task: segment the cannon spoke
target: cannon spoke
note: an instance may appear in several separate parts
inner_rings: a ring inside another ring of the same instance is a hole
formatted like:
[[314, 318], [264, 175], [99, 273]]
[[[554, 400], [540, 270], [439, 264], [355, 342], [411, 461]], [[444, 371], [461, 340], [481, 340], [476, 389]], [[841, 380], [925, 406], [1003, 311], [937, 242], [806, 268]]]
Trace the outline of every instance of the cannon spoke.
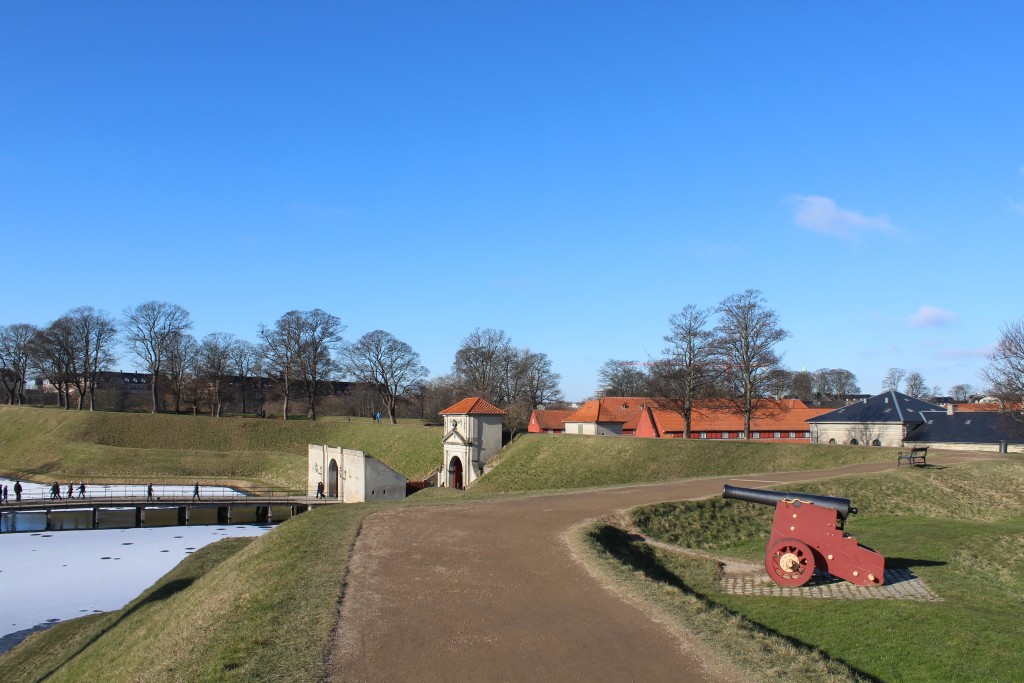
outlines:
[[781, 586], [797, 587], [805, 585], [813, 576], [815, 565], [813, 553], [807, 545], [797, 539], [783, 539], [771, 545], [766, 554], [765, 565], [769, 575], [775, 583]]

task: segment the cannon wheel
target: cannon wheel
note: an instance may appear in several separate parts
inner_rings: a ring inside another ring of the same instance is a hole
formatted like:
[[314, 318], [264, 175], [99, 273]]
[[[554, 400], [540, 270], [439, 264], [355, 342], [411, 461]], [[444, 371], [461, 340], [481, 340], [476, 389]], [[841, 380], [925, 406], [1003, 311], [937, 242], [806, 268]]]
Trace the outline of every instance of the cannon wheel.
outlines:
[[770, 577], [776, 584], [786, 587], [797, 587], [802, 586], [809, 582], [813, 576], [815, 565], [814, 557], [810, 548], [804, 543], [795, 539], [782, 539], [769, 546], [766, 554], [765, 565]]

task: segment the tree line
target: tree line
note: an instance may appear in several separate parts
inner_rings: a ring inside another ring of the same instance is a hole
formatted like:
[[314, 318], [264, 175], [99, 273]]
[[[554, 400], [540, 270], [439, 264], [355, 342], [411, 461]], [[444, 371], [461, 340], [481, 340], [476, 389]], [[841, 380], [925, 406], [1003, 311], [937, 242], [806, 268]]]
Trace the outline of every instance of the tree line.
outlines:
[[272, 385], [283, 400], [283, 417], [288, 420], [292, 398], [303, 398], [310, 418], [316, 420], [318, 403], [327, 383], [345, 374], [374, 387], [393, 422], [397, 400], [428, 375], [411, 346], [378, 329], [350, 344], [345, 344], [342, 335], [345, 328], [339, 318], [318, 308], [308, 311], [289, 310], [271, 325], [259, 325], [259, 343], [253, 343], [226, 332], [215, 332], [198, 339], [190, 333], [194, 324], [188, 311], [179, 305], [151, 300], [125, 309], [119, 318], [89, 306], [74, 308], [43, 327], [25, 323], [0, 326], [0, 378], [9, 404], [25, 404], [29, 378], [38, 378], [50, 384], [57, 394], [60, 407], [95, 410], [98, 379], [126, 352], [134, 356], [139, 368], [150, 375], [151, 411], [159, 411], [161, 387], [170, 392], [175, 413], [185, 407], [197, 414], [200, 405], [209, 405], [212, 415], [221, 416], [228, 385], [240, 380], [242, 411], [247, 412], [250, 398], [257, 414], [261, 414], [268, 385]]
[[[829, 405], [840, 405], [845, 398], [860, 391], [855, 374], [843, 368], [824, 368], [811, 372], [784, 369], [775, 347], [790, 336], [758, 290], [750, 289], [724, 298], [717, 306], [706, 309], [690, 303], [670, 317], [661, 357], [645, 362], [609, 360], [600, 368], [598, 380], [604, 394], [619, 396], [648, 396], [658, 399], [661, 406], [678, 412], [684, 421], [684, 436], [689, 437], [693, 410], [699, 401], [711, 400], [743, 418], [745, 436], [749, 439], [751, 418], [774, 410], [774, 400], [788, 396]], [[1024, 320], [1006, 326], [983, 374], [992, 393], [1014, 403], [1024, 401]], [[883, 389], [901, 390], [912, 397], [933, 400], [944, 397], [940, 386], [928, 386], [920, 372], [891, 368], [883, 381]], [[953, 401], [968, 401], [978, 389], [963, 382], [950, 388]]]

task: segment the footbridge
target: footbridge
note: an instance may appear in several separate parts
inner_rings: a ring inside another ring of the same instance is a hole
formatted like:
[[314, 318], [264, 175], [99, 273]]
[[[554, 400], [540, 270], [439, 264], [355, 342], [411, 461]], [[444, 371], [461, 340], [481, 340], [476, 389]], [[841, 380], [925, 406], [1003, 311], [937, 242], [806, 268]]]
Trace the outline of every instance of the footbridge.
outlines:
[[246, 491], [222, 490], [212, 495], [198, 495], [186, 494], [151, 496], [129, 493], [98, 495], [87, 494], [77, 497], [24, 497], [20, 500], [9, 500], [0, 505], [0, 514], [13, 513], [45, 513], [47, 530], [51, 529], [53, 516], [58, 513], [91, 511], [92, 528], [100, 528], [104, 515], [124, 517], [123, 510], [134, 509], [134, 527], [145, 527], [147, 510], [176, 510], [177, 526], [187, 526], [195, 509], [216, 509], [216, 524], [231, 524], [234, 510], [254, 508], [256, 523], [268, 523], [273, 521], [275, 508], [289, 516], [300, 514], [316, 506], [340, 503], [339, 499], [319, 498], [281, 489], [251, 489]]

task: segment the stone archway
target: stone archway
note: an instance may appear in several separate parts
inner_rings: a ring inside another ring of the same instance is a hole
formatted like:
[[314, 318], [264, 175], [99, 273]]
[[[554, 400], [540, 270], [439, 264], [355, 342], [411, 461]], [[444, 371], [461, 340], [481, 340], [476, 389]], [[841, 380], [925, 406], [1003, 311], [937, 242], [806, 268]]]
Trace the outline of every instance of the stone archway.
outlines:
[[449, 465], [449, 482], [451, 488], [460, 489], [464, 489], [463, 470], [463, 465], [460, 458], [457, 456], [452, 456]]
[[338, 474], [339, 468], [336, 460], [332, 458], [330, 461], [328, 468], [327, 483], [327, 497], [334, 498], [338, 498]]

